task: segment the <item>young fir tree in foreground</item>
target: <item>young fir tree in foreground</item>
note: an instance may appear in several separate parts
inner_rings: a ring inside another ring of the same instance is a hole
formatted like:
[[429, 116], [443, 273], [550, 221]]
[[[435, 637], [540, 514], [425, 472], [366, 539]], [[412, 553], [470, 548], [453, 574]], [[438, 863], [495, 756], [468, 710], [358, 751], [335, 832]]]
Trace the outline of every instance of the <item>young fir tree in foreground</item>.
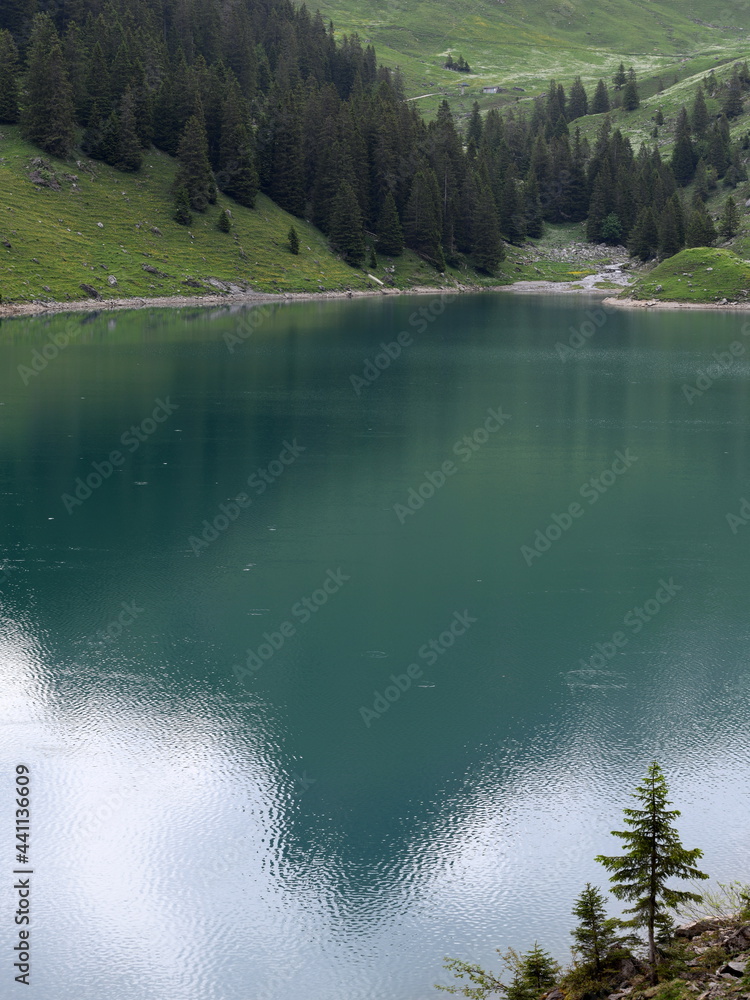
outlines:
[[570, 932], [574, 939], [573, 951], [577, 958], [597, 976], [601, 973], [603, 967], [612, 953], [622, 942], [617, 932], [621, 924], [617, 918], [607, 918], [604, 897], [598, 888], [588, 883], [576, 902], [571, 913], [579, 920], [578, 926]]
[[638, 806], [624, 808], [625, 823], [630, 828], [624, 831], [612, 831], [613, 835], [623, 840], [626, 851], [622, 856], [599, 856], [595, 858], [611, 873], [612, 891], [616, 898], [634, 903], [625, 912], [634, 914], [628, 925], [635, 927], [646, 927], [652, 983], [656, 984], [657, 966], [656, 931], [668, 915], [668, 911], [687, 901], [700, 902], [702, 897], [694, 892], [673, 889], [666, 884], [670, 878], [693, 879], [709, 878], [694, 863], [703, 855], [700, 849], [684, 849], [673, 821], [681, 814], [678, 810], [669, 810], [668, 787], [658, 763], [654, 762], [649, 767], [644, 783], [638, 786], [633, 794]]
[[505, 967], [513, 973], [512, 981], [507, 985], [493, 972], [484, 970], [477, 964], [446, 958], [444, 968], [453, 974], [461, 983], [447, 986], [436, 984], [436, 989], [476, 1000], [485, 1000], [498, 993], [505, 995], [508, 1000], [535, 1000], [554, 985], [560, 973], [560, 967], [545, 950], [536, 943], [532, 949], [520, 955], [511, 948], [502, 957]]

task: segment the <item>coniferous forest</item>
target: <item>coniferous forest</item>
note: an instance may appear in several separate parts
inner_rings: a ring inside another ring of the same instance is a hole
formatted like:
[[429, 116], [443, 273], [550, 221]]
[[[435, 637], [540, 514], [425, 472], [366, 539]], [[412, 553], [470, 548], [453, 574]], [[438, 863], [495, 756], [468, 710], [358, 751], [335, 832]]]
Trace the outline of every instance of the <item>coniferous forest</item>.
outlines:
[[[545, 222], [585, 222], [589, 241], [626, 245], [640, 260], [670, 256], [686, 246], [711, 246], [718, 236], [703, 203], [719, 182], [731, 188], [746, 177], [741, 144], [731, 141], [728, 121], [741, 112], [750, 77], [746, 63], [723, 85], [707, 77], [677, 121], [672, 158], [663, 160], [655, 145], [634, 150], [628, 138], [612, 128], [606, 114], [615, 100], [628, 111], [639, 106], [637, 79], [621, 65], [611, 90], [602, 79], [589, 96], [578, 78], [568, 92], [555, 81], [531, 104], [481, 115], [478, 106], [459, 128], [446, 101], [429, 124], [405, 99], [400, 73], [378, 65], [375, 50], [354, 35], [336, 40], [333, 25], [286, 0], [242, 0], [228, 7], [215, 0], [117, 0], [105, 4], [99, 0], [11, 0], [0, 7], [0, 122], [20, 122], [24, 136], [52, 155], [65, 158], [76, 148], [123, 171], [137, 172], [151, 143], [179, 160], [172, 197], [174, 218], [185, 225], [216, 202], [218, 190], [250, 208], [259, 189], [296, 217], [309, 219], [327, 235], [333, 249], [355, 267], [365, 264], [368, 243], [390, 256], [409, 246], [440, 270], [465, 258], [490, 274], [504, 257], [503, 245], [541, 236]], [[597, 140], [591, 146], [570, 123], [590, 113], [603, 114]], [[720, 97], [722, 114], [712, 119], [707, 112], [703, 90]], [[721, 231], [731, 233], [737, 205], [729, 197]], [[688, 200], [683, 189], [694, 182], [694, 191]]]

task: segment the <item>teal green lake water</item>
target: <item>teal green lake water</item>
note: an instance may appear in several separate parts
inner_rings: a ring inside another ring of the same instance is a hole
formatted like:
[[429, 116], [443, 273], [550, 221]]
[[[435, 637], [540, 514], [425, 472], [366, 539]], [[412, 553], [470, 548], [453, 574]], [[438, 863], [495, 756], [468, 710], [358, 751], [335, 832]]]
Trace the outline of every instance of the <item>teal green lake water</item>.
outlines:
[[[33, 1000], [428, 1000], [446, 954], [499, 966], [495, 948], [543, 946], [567, 960], [572, 904], [586, 881], [607, 885], [595, 854], [617, 852], [623, 805], [654, 757], [665, 769], [685, 846], [705, 849], [702, 866], [717, 881], [748, 877], [750, 709], [748, 625], [750, 518], [736, 518], [750, 492], [750, 344], [737, 314], [602, 312], [596, 300], [486, 295], [458, 298], [434, 319], [426, 296], [274, 306], [251, 328], [246, 310], [149, 311], [4, 322], [0, 325], [0, 719], [2, 876], [8, 897], [12, 876], [12, 771], [21, 762], [32, 769]], [[15, 929], [7, 907], [0, 928], [3, 978], [11, 985]], [[684, 392], [736, 340], [744, 352], [704, 377], [701, 395]], [[586, 323], [583, 347], [559, 349]]]

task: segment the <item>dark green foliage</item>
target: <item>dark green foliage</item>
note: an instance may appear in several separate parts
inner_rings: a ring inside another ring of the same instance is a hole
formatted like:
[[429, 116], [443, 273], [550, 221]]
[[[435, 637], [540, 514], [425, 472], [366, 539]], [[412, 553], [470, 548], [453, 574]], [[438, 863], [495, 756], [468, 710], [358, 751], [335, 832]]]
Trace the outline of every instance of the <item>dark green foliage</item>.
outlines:
[[719, 221], [719, 232], [723, 239], [728, 240], [734, 237], [737, 233], [739, 229], [739, 213], [736, 202], [730, 194], [725, 201], [723, 211]]
[[684, 244], [684, 225], [678, 217], [679, 201], [676, 206], [674, 199], [670, 198], [663, 208], [658, 221], [658, 256], [663, 259], [672, 256], [680, 251]]
[[473, 255], [477, 267], [487, 273], [492, 274], [497, 266], [505, 257], [499, 230], [496, 205], [488, 185], [484, 184], [480, 188], [479, 195], [476, 202], [472, 227], [473, 237]]
[[664, 123], [664, 115], [660, 106], [657, 110], [655, 117], [655, 123], [657, 127], [661, 127]]
[[575, 79], [568, 98], [567, 115], [568, 122], [588, 114], [588, 97], [579, 75]]
[[241, 204], [250, 208], [254, 207], [255, 201], [259, 186], [259, 180], [249, 125], [250, 116], [249, 111], [236, 83], [232, 81], [222, 108], [219, 159], [219, 168], [216, 179], [221, 190]]
[[610, 112], [611, 107], [609, 95], [606, 85], [601, 78], [597, 84], [594, 95], [591, 102], [590, 109], [590, 114], [598, 114]]
[[615, 212], [610, 212], [603, 221], [601, 227], [601, 238], [602, 242], [614, 245], [621, 243], [623, 236], [623, 229], [621, 221], [619, 217]]
[[703, 203], [695, 206], [690, 214], [687, 225], [685, 242], [687, 247], [708, 247], [714, 245], [717, 235], [713, 221], [707, 212]]
[[635, 72], [631, 69], [628, 74], [627, 82], [625, 84], [622, 93], [622, 107], [627, 111], [632, 111], [637, 109], [640, 105], [640, 101]]
[[466, 143], [473, 142], [478, 149], [481, 142], [483, 130], [483, 123], [478, 102], [474, 101], [472, 111], [466, 133]]
[[221, 232], [228, 233], [231, 231], [231, 220], [227, 211], [223, 209], [219, 213], [217, 221], [217, 227]]
[[615, 918], [608, 918], [606, 914], [605, 898], [599, 889], [588, 883], [576, 901], [572, 913], [579, 921], [577, 927], [571, 931], [575, 943], [574, 952], [578, 961], [589, 968], [595, 975], [599, 975], [612, 952], [620, 946], [621, 939], [617, 932], [621, 922]]
[[361, 213], [353, 187], [345, 180], [340, 187], [333, 204], [329, 236], [331, 246], [345, 261], [353, 266], [360, 266], [364, 260], [366, 247], [363, 230]]
[[469, 63], [460, 54], [458, 60], [454, 61], [450, 53], [443, 65], [445, 69], [461, 72], [470, 73], [471, 69]]
[[655, 257], [658, 250], [659, 237], [657, 224], [653, 209], [649, 206], [642, 208], [639, 212], [628, 243], [628, 249], [630, 254], [645, 262]]
[[442, 224], [441, 201], [434, 171], [428, 167], [422, 167], [416, 174], [404, 212], [403, 223], [406, 245], [431, 262], [440, 272], [446, 268], [442, 245]]
[[117, 135], [117, 150], [114, 165], [122, 171], [134, 172], [140, 169], [142, 162], [141, 144], [137, 129], [135, 110], [135, 101], [131, 92], [128, 87], [121, 101]]
[[205, 127], [201, 119], [194, 115], [188, 121], [183, 132], [178, 151], [178, 161], [179, 165], [175, 180], [175, 189], [186, 188], [191, 208], [196, 211], [202, 212], [206, 210], [209, 204], [215, 204], [217, 197], [217, 188], [208, 158], [208, 145]]
[[722, 112], [729, 120], [742, 114], [743, 107], [742, 92], [742, 86], [736, 71], [727, 83], [726, 90], [721, 107]]
[[68, 79], [60, 40], [54, 25], [48, 15], [35, 15], [27, 58], [25, 95], [21, 112], [21, 123], [23, 136], [50, 154], [63, 158], [67, 156], [72, 146], [74, 133], [74, 111], [71, 86]]
[[298, 255], [300, 250], [300, 241], [296, 230], [294, 226], [291, 226], [288, 235], [288, 248], [291, 254]]
[[2, 30], [0, 34], [0, 123], [16, 123], [19, 118], [18, 95], [18, 51], [10, 31]]
[[175, 187], [173, 198], [173, 217], [179, 224], [187, 226], [192, 222], [192, 217], [189, 194], [185, 184]]
[[444, 968], [455, 976], [457, 980], [466, 982], [447, 986], [437, 985], [438, 990], [478, 1000], [485, 1000], [503, 994], [509, 1000], [536, 1000], [555, 983], [561, 967], [536, 942], [532, 949], [520, 955], [511, 948], [502, 955], [504, 965], [512, 974], [511, 983], [505, 984], [495, 973], [485, 970], [477, 964], [446, 958]]
[[698, 86], [691, 110], [690, 122], [693, 134], [697, 140], [703, 139], [707, 132], [710, 120], [702, 88]]
[[636, 802], [636, 807], [626, 807], [623, 813], [628, 830], [611, 832], [623, 841], [625, 853], [619, 856], [598, 856], [597, 860], [611, 873], [612, 892], [617, 898], [633, 903], [624, 911], [633, 915], [628, 923], [634, 927], [645, 927], [647, 931], [652, 982], [656, 983], [657, 969], [656, 933], [659, 918], [675, 907], [689, 901], [701, 902], [701, 896], [691, 891], [674, 889], [667, 884], [669, 879], [708, 879], [695, 865], [702, 855], [701, 849], [684, 849], [673, 821], [681, 814], [669, 809], [668, 788], [659, 764], [654, 761], [649, 767], [643, 784], [638, 786], [632, 796]]
[[691, 139], [690, 126], [686, 110], [683, 105], [678, 118], [675, 136], [675, 143], [671, 159], [671, 166], [678, 184], [684, 186], [691, 182], [694, 175], [697, 160]]
[[620, 91], [626, 84], [628, 78], [622, 61], [619, 65], [618, 69], [613, 78], [613, 83], [615, 90]]
[[393, 194], [389, 191], [386, 196], [377, 221], [376, 230], [378, 245], [381, 252], [390, 256], [399, 256], [404, 250], [404, 237], [395, 201]]

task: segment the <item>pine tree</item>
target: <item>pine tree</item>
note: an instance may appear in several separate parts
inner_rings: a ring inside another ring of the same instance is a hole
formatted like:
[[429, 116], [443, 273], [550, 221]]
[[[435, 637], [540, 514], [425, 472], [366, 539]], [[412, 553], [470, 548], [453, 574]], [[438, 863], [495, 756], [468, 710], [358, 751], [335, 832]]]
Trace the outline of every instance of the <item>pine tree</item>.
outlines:
[[622, 93], [622, 107], [629, 112], [637, 109], [640, 105], [640, 101], [635, 72], [631, 69], [628, 74], [627, 82], [625, 84]]
[[627, 852], [620, 856], [600, 856], [596, 858], [611, 874], [612, 892], [618, 899], [631, 901], [634, 905], [624, 911], [633, 914], [630, 924], [635, 927], [645, 926], [647, 930], [652, 984], [656, 984], [657, 970], [656, 930], [658, 918], [680, 904], [690, 901], [700, 902], [702, 897], [694, 892], [670, 888], [666, 883], [670, 878], [693, 879], [709, 878], [694, 863], [703, 855], [700, 849], [687, 850], [682, 845], [673, 821], [680, 815], [680, 811], [668, 809], [668, 788], [659, 764], [654, 762], [649, 766], [644, 783], [636, 788], [632, 796], [638, 804], [637, 808], [626, 807], [624, 811], [625, 822], [629, 830], [611, 832], [623, 841]]
[[22, 135], [52, 155], [63, 158], [67, 156], [72, 146], [74, 133], [74, 112], [71, 87], [68, 79], [60, 40], [52, 20], [45, 14], [38, 14], [34, 18], [27, 59], [25, 95], [21, 115]]
[[652, 207], [648, 206], [640, 210], [629, 239], [628, 248], [630, 254], [645, 262], [651, 259], [656, 255], [658, 248], [658, 228]]
[[691, 110], [690, 122], [693, 134], [698, 140], [703, 139], [707, 132], [710, 120], [702, 88], [698, 86]]
[[329, 236], [332, 248], [348, 263], [354, 266], [360, 266], [364, 260], [366, 247], [362, 223], [362, 216], [354, 190], [349, 182], [343, 180], [333, 204]]
[[19, 118], [18, 95], [18, 51], [12, 36], [8, 30], [2, 29], [0, 33], [0, 123], [15, 124]]
[[601, 225], [601, 238], [602, 242], [613, 245], [621, 243], [623, 235], [623, 230], [621, 221], [619, 217], [615, 212], [611, 212], [606, 216]]
[[399, 256], [404, 250], [404, 237], [395, 201], [393, 194], [389, 191], [384, 200], [376, 225], [376, 231], [378, 246], [381, 252], [389, 256]]
[[228, 93], [222, 107], [221, 130], [217, 183], [224, 192], [245, 207], [254, 207], [259, 185], [259, 180], [248, 122], [249, 113], [237, 83], [233, 81], [230, 85]]
[[473, 141], [477, 149], [481, 143], [483, 128], [483, 124], [478, 102], [474, 101], [472, 108], [472, 113], [466, 131], [466, 137], [467, 143]]
[[739, 214], [736, 202], [730, 194], [725, 201], [723, 211], [719, 221], [719, 232], [724, 240], [732, 239], [737, 233], [739, 228]]
[[288, 248], [291, 254], [298, 255], [300, 250], [300, 244], [298, 235], [293, 224], [290, 228], [288, 235]]
[[660, 213], [658, 224], [658, 256], [663, 259], [670, 257], [682, 250], [683, 242], [680, 232], [673, 200], [670, 198]]
[[728, 82], [726, 91], [721, 108], [723, 114], [729, 119], [740, 116], [743, 110], [742, 89], [741, 82], [735, 72]]
[[535, 941], [534, 948], [521, 955], [511, 964], [515, 966], [513, 978], [507, 988], [506, 993], [507, 1000], [536, 1000], [546, 991], [553, 986], [560, 971], [559, 965]]
[[489, 274], [493, 274], [497, 266], [505, 257], [499, 230], [496, 205], [489, 187], [485, 183], [481, 188], [475, 205], [472, 228], [473, 236], [473, 254], [477, 267]]
[[505, 173], [499, 207], [499, 220], [501, 233], [510, 243], [517, 244], [521, 243], [526, 234], [525, 222], [523, 208], [518, 190], [518, 182], [515, 167], [512, 162]]
[[618, 69], [613, 78], [613, 83], [615, 90], [620, 91], [626, 84], [628, 78], [622, 61], [619, 65]]
[[413, 179], [410, 195], [404, 211], [403, 224], [406, 245], [430, 261], [440, 271], [444, 271], [446, 265], [441, 241], [442, 233], [442, 224], [441, 201], [434, 171], [428, 167], [419, 168]]
[[217, 189], [208, 158], [208, 146], [205, 125], [199, 117], [194, 115], [188, 121], [181, 137], [178, 152], [179, 167], [175, 179], [175, 188], [186, 187], [191, 208], [200, 212], [205, 211], [209, 204], [215, 204], [217, 197]]
[[675, 143], [670, 163], [678, 184], [684, 186], [691, 182], [694, 175], [696, 163], [696, 158], [691, 139], [689, 122], [686, 110], [683, 105], [679, 114], [675, 136]]
[[539, 193], [538, 183], [534, 174], [531, 171], [524, 185], [523, 199], [526, 236], [535, 239], [542, 237], [544, 230], [544, 225], [542, 209]]
[[606, 917], [605, 898], [599, 889], [588, 883], [576, 902], [572, 911], [573, 915], [578, 918], [579, 924], [571, 933], [575, 942], [574, 951], [586, 966], [590, 967], [595, 975], [599, 975], [611, 954], [620, 943], [621, 939], [616, 931], [620, 926], [620, 920]]
[[228, 212], [223, 208], [219, 213], [217, 221], [217, 228], [224, 233], [229, 233], [231, 230], [231, 220]]
[[590, 108], [590, 114], [600, 114], [609, 112], [611, 107], [609, 95], [606, 85], [601, 78], [597, 84]]
[[173, 198], [173, 207], [174, 205], [173, 217], [179, 224], [188, 226], [192, 221], [192, 217], [189, 194], [186, 186], [183, 184], [175, 188]]
[[114, 165], [120, 170], [130, 172], [138, 171], [142, 164], [142, 156], [140, 140], [138, 135], [135, 112], [135, 103], [132, 93], [128, 87], [122, 99], [118, 123], [117, 150]]
[[570, 91], [567, 108], [567, 117], [568, 121], [573, 121], [588, 114], [588, 97], [579, 75], [575, 79]]
[[695, 247], [709, 247], [714, 245], [717, 235], [714, 223], [702, 203], [694, 207], [688, 221], [686, 236], [686, 246], [690, 248]]

